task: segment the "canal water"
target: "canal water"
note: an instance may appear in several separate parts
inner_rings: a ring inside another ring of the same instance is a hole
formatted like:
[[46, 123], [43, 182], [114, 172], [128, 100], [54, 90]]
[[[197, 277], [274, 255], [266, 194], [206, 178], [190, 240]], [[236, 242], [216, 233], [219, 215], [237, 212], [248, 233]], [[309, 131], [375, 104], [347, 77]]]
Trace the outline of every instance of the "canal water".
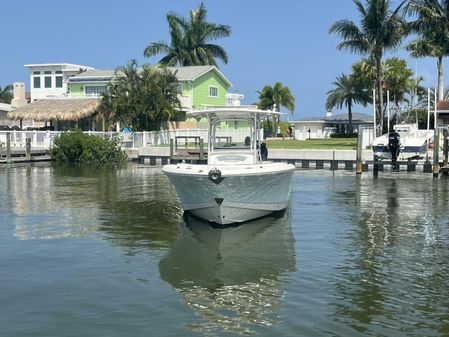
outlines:
[[79, 168], [43, 165], [0, 167], [0, 336], [225, 336], [244, 335], [269, 336], [449, 336], [449, 179], [433, 180], [429, 174], [382, 172], [376, 180], [369, 173], [357, 178], [352, 171], [297, 171], [294, 176], [290, 206], [287, 211], [234, 228], [216, 229], [196, 219], [183, 216], [174, 188], [158, 168], [133, 164], [124, 169]]

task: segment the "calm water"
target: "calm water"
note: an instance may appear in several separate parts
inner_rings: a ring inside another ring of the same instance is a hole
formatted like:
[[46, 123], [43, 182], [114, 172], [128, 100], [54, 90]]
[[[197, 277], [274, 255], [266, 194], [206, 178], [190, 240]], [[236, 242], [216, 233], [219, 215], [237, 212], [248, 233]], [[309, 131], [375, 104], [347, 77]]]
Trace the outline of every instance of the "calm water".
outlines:
[[376, 181], [369, 173], [358, 180], [352, 172], [297, 171], [294, 177], [291, 205], [286, 212], [235, 228], [217, 229], [192, 218], [183, 218], [174, 189], [158, 168], [134, 165], [122, 170], [65, 168], [47, 164], [32, 166], [0, 167], [0, 336], [230, 336], [235, 335], [290, 336], [449, 336], [449, 180], [432, 180], [431, 175], [382, 173]]

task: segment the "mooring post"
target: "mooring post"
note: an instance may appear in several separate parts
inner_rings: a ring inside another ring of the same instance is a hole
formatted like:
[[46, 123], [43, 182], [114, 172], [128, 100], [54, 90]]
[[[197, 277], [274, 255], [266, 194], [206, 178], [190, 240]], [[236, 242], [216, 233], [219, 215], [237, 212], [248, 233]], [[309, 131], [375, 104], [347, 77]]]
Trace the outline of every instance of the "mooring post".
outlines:
[[443, 144], [443, 151], [444, 157], [443, 162], [443, 166], [447, 166], [449, 161], [449, 142], [448, 135], [448, 131], [445, 127], [445, 129], [443, 129], [443, 135], [444, 139]]
[[434, 145], [433, 164], [433, 177], [436, 178], [439, 176], [439, 129], [437, 128], [435, 129], [434, 140]]
[[27, 137], [26, 140], [26, 159], [27, 161], [31, 161], [31, 139]]
[[201, 162], [204, 158], [204, 141], [201, 137], [199, 140], [199, 159]]
[[362, 130], [359, 126], [357, 138], [357, 143], [356, 162], [356, 174], [362, 174], [362, 142], [363, 144], [362, 137], [363, 137], [362, 132]]
[[174, 142], [173, 138], [170, 138], [170, 160], [173, 160], [174, 154]]
[[6, 159], [7, 163], [10, 163], [11, 161], [11, 134], [12, 133], [8, 132], [6, 134]]

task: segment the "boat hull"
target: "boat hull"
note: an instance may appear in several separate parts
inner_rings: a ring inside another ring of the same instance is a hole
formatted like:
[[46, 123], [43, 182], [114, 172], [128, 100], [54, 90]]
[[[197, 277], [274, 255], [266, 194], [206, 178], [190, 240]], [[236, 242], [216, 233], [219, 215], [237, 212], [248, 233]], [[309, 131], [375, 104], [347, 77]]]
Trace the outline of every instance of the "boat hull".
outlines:
[[220, 182], [211, 179], [209, 173], [217, 168], [206, 165], [167, 165], [163, 167], [163, 172], [167, 174], [177, 190], [183, 209], [205, 220], [223, 225], [243, 222], [264, 216], [287, 207], [290, 194], [291, 181], [295, 166], [288, 164], [276, 163], [268, 164], [260, 165], [249, 165], [242, 168], [229, 167], [220, 169]]

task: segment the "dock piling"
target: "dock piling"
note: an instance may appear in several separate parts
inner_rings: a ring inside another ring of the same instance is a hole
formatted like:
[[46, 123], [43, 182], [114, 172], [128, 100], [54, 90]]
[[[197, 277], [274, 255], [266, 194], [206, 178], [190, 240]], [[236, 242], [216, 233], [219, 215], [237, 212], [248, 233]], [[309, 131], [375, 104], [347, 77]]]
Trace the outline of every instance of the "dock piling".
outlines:
[[356, 174], [362, 174], [363, 169], [362, 160], [362, 143], [363, 145], [362, 136], [363, 133], [361, 127], [359, 127], [358, 132], [357, 139], [357, 143], [356, 162]]
[[439, 162], [439, 128], [436, 128], [435, 131], [434, 139], [434, 143], [433, 166], [433, 177], [438, 179], [440, 167]]
[[204, 141], [201, 137], [199, 140], [199, 159], [201, 162], [204, 158]]
[[25, 156], [27, 161], [30, 161], [31, 159], [31, 140], [30, 138], [26, 138], [26, 151]]
[[7, 133], [6, 134], [6, 160], [9, 164], [11, 161], [11, 133], [9, 132]]

